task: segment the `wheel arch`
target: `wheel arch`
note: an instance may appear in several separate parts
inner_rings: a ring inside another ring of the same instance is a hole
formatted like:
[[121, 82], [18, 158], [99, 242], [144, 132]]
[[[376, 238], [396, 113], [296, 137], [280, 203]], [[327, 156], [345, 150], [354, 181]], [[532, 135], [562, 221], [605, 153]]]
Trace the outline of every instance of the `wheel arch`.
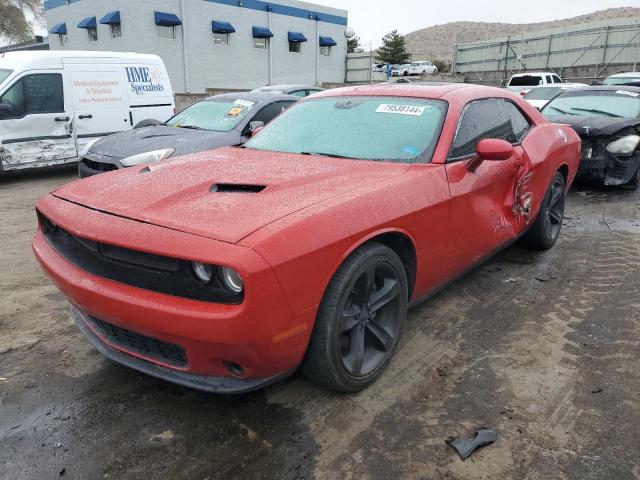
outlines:
[[408, 300], [412, 299], [417, 273], [417, 253], [415, 240], [409, 232], [401, 228], [389, 228], [369, 233], [350, 246], [343, 254], [334, 269], [332, 276], [347, 258], [355, 251], [359, 248], [368, 243], [373, 242], [381, 243], [395, 252], [400, 258], [407, 274], [408, 294]]

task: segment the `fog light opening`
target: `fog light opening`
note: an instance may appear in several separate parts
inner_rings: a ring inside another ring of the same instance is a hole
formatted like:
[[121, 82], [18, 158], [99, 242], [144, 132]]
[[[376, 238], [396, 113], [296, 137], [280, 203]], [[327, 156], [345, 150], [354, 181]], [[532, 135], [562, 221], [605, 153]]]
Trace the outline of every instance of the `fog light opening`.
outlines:
[[222, 362], [225, 369], [232, 375], [236, 377], [243, 378], [245, 377], [245, 372], [242, 366], [233, 362], [227, 360], [223, 360]]

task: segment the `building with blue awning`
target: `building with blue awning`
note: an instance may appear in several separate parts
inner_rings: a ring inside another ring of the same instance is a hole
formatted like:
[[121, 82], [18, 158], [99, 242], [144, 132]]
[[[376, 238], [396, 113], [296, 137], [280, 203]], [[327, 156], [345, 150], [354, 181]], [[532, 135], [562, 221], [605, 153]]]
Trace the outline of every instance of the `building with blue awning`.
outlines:
[[45, 14], [49, 32], [59, 38], [50, 40], [50, 49], [121, 51], [156, 54], [163, 58], [175, 92], [203, 93], [210, 89], [250, 89], [265, 85], [341, 83], [345, 80], [347, 11], [294, 0], [277, 0], [270, 2], [259, 0], [164, 0], [160, 2], [121, 0], [44, 0]]

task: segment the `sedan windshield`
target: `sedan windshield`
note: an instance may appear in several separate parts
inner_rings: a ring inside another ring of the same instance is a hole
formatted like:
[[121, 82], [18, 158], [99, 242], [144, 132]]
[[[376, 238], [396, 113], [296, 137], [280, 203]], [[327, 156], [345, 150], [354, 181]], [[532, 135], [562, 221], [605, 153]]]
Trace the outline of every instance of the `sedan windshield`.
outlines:
[[322, 155], [345, 158], [413, 163], [429, 163], [438, 140], [448, 104], [440, 100], [393, 97], [355, 97], [320, 98], [301, 102], [292, 107], [271, 123], [258, 135], [252, 138], [245, 146], [253, 149], [314, 155]]
[[524, 98], [528, 100], [549, 100], [562, 91], [566, 90], [561, 87], [537, 87], [539, 88], [534, 88], [527, 93]]
[[0, 84], [7, 78], [12, 71], [10, 70], [0, 69]]
[[543, 115], [547, 116], [568, 115], [577, 115], [595, 117], [607, 117], [636, 118], [640, 117], [640, 93], [626, 90], [612, 90], [608, 91], [602, 90], [598, 91], [580, 90], [573, 92], [567, 92], [557, 97], [546, 105], [542, 110]]
[[234, 101], [220, 101], [208, 100], [197, 103], [189, 107], [166, 122], [167, 126], [225, 132], [234, 129], [255, 105], [254, 102], [239, 99]]

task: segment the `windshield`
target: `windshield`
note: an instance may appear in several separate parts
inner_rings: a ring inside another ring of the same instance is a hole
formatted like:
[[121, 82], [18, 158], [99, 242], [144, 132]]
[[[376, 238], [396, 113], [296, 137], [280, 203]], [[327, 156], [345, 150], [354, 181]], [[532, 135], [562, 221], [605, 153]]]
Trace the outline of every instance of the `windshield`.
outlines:
[[640, 82], [640, 75], [636, 76], [615, 77], [611, 77], [607, 78], [604, 82], [605, 85], [620, 85], [629, 83], [634, 82]]
[[0, 69], [0, 84], [10, 75], [12, 71], [10, 70]]
[[166, 122], [168, 126], [184, 128], [189, 128], [224, 132], [229, 131], [236, 127], [241, 121], [256, 104], [253, 102], [239, 99], [234, 101], [220, 101], [208, 100], [197, 103], [189, 107]]
[[448, 103], [440, 100], [392, 97], [355, 97], [321, 98], [300, 102], [282, 114], [244, 146], [248, 148], [263, 150], [372, 160], [414, 163], [429, 163], [440, 134]]
[[530, 100], [549, 100], [559, 93], [564, 90], [560, 87], [548, 87], [543, 88], [542, 87], [538, 88], [535, 88], [529, 91], [524, 97], [525, 99]]
[[536, 86], [542, 84], [542, 76], [525, 75], [520, 76], [516, 76], [512, 77], [510, 81], [509, 86]]
[[623, 90], [612, 90], [608, 91], [583, 91], [567, 92], [556, 98], [550, 102], [542, 109], [542, 113], [546, 116], [563, 115], [576, 115], [596, 117], [609, 117], [636, 118], [640, 117], [640, 93]]

